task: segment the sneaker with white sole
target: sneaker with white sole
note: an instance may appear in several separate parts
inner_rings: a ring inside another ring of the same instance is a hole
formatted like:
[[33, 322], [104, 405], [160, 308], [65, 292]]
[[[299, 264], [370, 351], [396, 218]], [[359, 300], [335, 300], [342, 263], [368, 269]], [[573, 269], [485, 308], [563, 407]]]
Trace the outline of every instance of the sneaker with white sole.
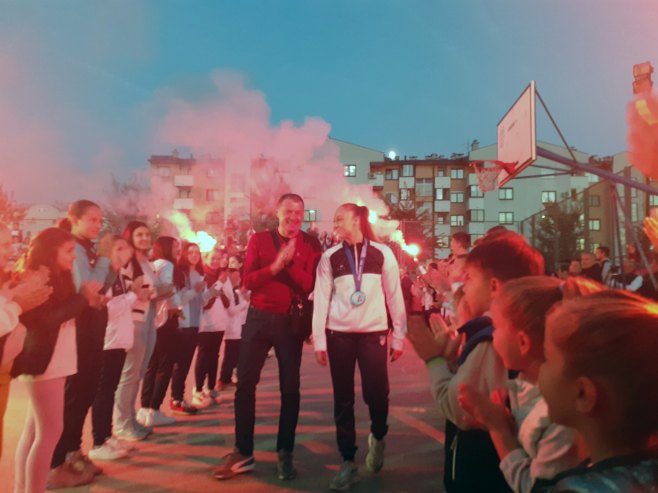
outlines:
[[170, 409], [173, 414], [186, 416], [187, 415], [192, 415], [197, 414], [198, 408], [189, 404], [185, 400], [179, 401], [171, 399], [170, 402]]
[[358, 468], [354, 461], [344, 461], [341, 465], [339, 472], [331, 481], [329, 487], [333, 491], [345, 491], [358, 481]]
[[137, 411], [136, 415], [136, 418], [135, 418], [137, 422], [143, 425], [145, 421], [147, 415], [150, 410], [149, 408], [142, 407]]
[[193, 394], [191, 402], [192, 406], [198, 409], [203, 409], [208, 407], [211, 405], [211, 401], [209, 397], [202, 391], [193, 390]]
[[112, 435], [105, 443], [109, 442], [111, 446], [117, 449], [122, 449], [128, 452], [136, 449], [134, 443], [122, 440]]
[[372, 433], [370, 433], [368, 439], [369, 450], [365, 461], [367, 469], [371, 472], [378, 472], [382, 469], [384, 462], [384, 458], [385, 442], [383, 438], [381, 440], [377, 440]]
[[127, 450], [113, 447], [112, 443], [108, 439], [104, 444], [100, 446], [94, 447], [88, 452], [88, 455], [91, 459], [101, 461], [110, 461], [119, 459], [127, 457], [128, 453]]
[[217, 479], [222, 480], [229, 479], [239, 474], [253, 471], [255, 467], [255, 460], [253, 456], [254, 455], [246, 456], [236, 450], [224, 457], [224, 462], [213, 472], [213, 476]]
[[166, 415], [159, 410], [153, 409], [149, 409], [149, 412], [146, 417], [144, 424], [149, 427], [166, 426], [176, 423], [176, 419], [174, 417]]
[[125, 429], [118, 429], [114, 430], [114, 435], [120, 439], [131, 442], [141, 441], [146, 439], [149, 434], [145, 431], [134, 428], [127, 428]]

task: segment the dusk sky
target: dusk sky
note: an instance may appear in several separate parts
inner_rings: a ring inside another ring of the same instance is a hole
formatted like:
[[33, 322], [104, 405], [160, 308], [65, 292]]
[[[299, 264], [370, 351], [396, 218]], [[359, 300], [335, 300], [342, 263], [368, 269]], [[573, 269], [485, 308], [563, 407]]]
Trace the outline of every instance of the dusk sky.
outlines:
[[[658, 0], [257, 0], [178, 1], [0, 0], [0, 118], [0, 149], [13, 149], [13, 155], [30, 154], [29, 148], [48, 141], [50, 154], [59, 153], [78, 170], [107, 165], [122, 170], [145, 167], [149, 154], [172, 152], [151, 137], [162, 113], [162, 101], [172, 97], [189, 102], [202, 101], [213, 92], [212, 75], [218, 71], [238, 73], [250, 90], [261, 93], [270, 110], [269, 121], [274, 126], [287, 119], [300, 126], [306, 117], [319, 117], [328, 123], [332, 137], [383, 151], [395, 150], [400, 155], [465, 152], [469, 141], [477, 138], [483, 146], [495, 143], [497, 122], [532, 78], [571, 145], [599, 156], [626, 150], [626, 106], [632, 97], [632, 64], [647, 61], [658, 64]], [[538, 138], [557, 143], [557, 135], [541, 123]], [[12, 164], [3, 158], [1, 167]]]

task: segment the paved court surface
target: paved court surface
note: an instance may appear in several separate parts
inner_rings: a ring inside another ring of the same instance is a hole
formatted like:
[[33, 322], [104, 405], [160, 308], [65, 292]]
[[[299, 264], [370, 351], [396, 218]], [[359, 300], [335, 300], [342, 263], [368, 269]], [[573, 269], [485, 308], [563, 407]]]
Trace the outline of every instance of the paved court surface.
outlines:
[[[106, 471], [93, 485], [57, 491], [68, 493], [137, 492], [141, 493], [226, 492], [328, 492], [328, 483], [338, 467], [340, 458], [336, 450], [332, 411], [333, 403], [329, 370], [316, 364], [311, 346], [305, 345], [302, 367], [302, 405], [295, 454], [299, 476], [296, 480], [283, 482], [277, 479], [275, 473], [275, 447], [279, 403], [276, 358], [270, 358], [266, 363], [257, 395], [256, 458], [256, 472], [220, 482], [214, 479], [211, 472], [222, 456], [231, 451], [233, 444], [233, 411], [232, 392], [224, 394], [226, 401], [193, 417], [183, 417], [174, 425], [160, 428], [146, 441], [138, 444], [138, 449], [127, 458], [119, 461], [101, 463]], [[431, 402], [426, 370], [408, 345], [401, 360], [389, 365], [391, 385], [391, 405], [385, 467], [379, 474], [368, 473], [363, 465], [366, 451], [369, 425], [367, 409], [358, 393], [356, 411], [361, 481], [351, 491], [356, 492], [426, 493], [442, 491], [443, 425]], [[23, 421], [26, 402], [26, 396], [20, 382], [13, 382], [5, 424], [5, 439], [3, 457], [0, 462], [0, 491], [10, 493], [13, 482], [13, 454]], [[86, 428], [84, 450], [90, 447], [90, 431]], [[188, 379], [188, 394], [192, 382]]]

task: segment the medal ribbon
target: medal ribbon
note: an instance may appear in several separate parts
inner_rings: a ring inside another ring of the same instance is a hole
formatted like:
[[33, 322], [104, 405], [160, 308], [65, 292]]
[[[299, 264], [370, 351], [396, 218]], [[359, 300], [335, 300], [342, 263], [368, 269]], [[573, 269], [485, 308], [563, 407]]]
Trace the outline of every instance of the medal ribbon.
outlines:
[[355, 260], [349, 247], [346, 242], [344, 245], [345, 252], [354, 280], [356, 292], [360, 292], [362, 278], [365, 264], [365, 260], [368, 244], [368, 239], [364, 239], [364, 241], [359, 261], [358, 270], [355, 264]]

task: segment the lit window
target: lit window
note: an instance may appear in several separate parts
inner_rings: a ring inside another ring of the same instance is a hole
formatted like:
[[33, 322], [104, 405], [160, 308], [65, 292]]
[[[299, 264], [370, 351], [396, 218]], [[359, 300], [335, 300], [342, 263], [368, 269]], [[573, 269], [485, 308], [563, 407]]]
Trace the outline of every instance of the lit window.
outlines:
[[464, 224], [464, 216], [462, 215], [452, 215], [451, 214], [450, 219], [451, 226], [463, 226]]
[[499, 191], [499, 199], [502, 200], [513, 200], [513, 189], [511, 188], [499, 188], [498, 193]]
[[484, 197], [484, 193], [479, 187], [479, 185], [470, 185], [469, 188], [469, 196], [472, 198], [479, 198]]
[[464, 169], [462, 168], [452, 168], [450, 171], [450, 175], [451, 179], [463, 179], [464, 177]]
[[541, 196], [541, 200], [543, 204], [550, 203], [555, 203], [556, 201], [556, 192], [554, 191], [542, 191]]
[[344, 165], [344, 176], [347, 177], [356, 177], [356, 165], [352, 164], [346, 164], [348, 165]]
[[513, 212], [499, 212], [499, 224], [507, 224], [505, 225], [513, 224], [514, 220], [514, 216]]

